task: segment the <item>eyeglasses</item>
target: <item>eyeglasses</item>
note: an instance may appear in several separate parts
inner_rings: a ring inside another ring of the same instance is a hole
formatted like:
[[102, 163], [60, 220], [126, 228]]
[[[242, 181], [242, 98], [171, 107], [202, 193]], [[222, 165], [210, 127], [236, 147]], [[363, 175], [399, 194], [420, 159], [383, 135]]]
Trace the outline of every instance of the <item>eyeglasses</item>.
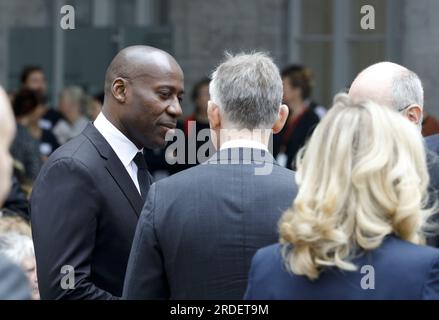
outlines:
[[404, 107], [405, 108], [398, 109], [398, 112], [401, 112], [405, 110], [414, 104], [410, 104]]

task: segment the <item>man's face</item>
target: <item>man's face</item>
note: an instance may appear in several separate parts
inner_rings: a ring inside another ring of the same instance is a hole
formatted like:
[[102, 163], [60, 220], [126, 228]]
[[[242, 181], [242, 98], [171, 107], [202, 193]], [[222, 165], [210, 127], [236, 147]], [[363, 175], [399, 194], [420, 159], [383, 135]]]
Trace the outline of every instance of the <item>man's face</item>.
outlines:
[[26, 87], [25, 88], [36, 91], [39, 91], [43, 93], [46, 93], [47, 87], [46, 81], [45, 80], [44, 73], [40, 71], [33, 71], [28, 77], [24, 85]]
[[174, 63], [164, 68], [154, 68], [147, 75], [135, 78], [130, 80], [127, 88], [127, 99], [125, 109], [121, 113], [121, 120], [129, 135], [129, 138], [139, 147], [155, 148], [162, 147], [166, 145], [165, 137], [167, 132], [175, 130], [177, 118], [181, 116], [182, 110], [180, 105], [184, 89], [183, 74], [179, 66]]

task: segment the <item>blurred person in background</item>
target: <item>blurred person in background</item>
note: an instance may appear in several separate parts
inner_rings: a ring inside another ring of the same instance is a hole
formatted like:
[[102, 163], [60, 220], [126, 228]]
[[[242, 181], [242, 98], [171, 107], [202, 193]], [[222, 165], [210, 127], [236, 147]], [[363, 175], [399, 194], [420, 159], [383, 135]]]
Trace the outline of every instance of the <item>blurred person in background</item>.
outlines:
[[44, 94], [48, 93], [47, 92], [47, 85], [44, 73], [41, 67], [37, 66], [25, 66], [22, 71], [20, 77], [21, 85], [21, 89], [26, 89], [40, 92]]
[[29, 222], [20, 216], [13, 213], [6, 213], [0, 210], [0, 234], [10, 233], [11, 232], [30, 237], [32, 236], [31, 232], [31, 228]]
[[424, 113], [422, 125], [422, 133], [424, 137], [426, 137], [437, 134], [439, 133], [439, 122], [435, 117], [424, 111]]
[[439, 134], [436, 134], [431, 136], [425, 138], [427, 148], [438, 155], [439, 155]]
[[60, 144], [64, 144], [68, 141], [77, 136], [83, 131], [90, 121], [84, 116], [83, 111], [85, 100], [85, 96], [83, 91], [80, 87], [72, 86], [63, 90], [60, 96], [59, 110], [65, 119], [60, 119], [53, 129], [53, 132], [57, 138]]
[[101, 111], [102, 109], [104, 97], [104, 93], [99, 93], [99, 94], [92, 96], [87, 97], [86, 102], [86, 107], [85, 105], [86, 111], [86, 115], [90, 121], [94, 121], [97, 117]]
[[14, 99], [14, 103], [13, 108], [17, 124], [17, 132], [11, 148], [11, 153], [16, 161], [18, 161], [22, 166], [24, 183], [32, 183], [38, 174], [43, 162], [40, 153], [40, 145], [38, 140], [34, 137], [32, 135], [29, 129], [41, 116], [44, 111], [39, 101], [38, 94], [32, 91], [26, 89], [19, 92]]
[[313, 75], [311, 70], [301, 65], [291, 65], [283, 70], [281, 74], [283, 82], [283, 102], [290, 108], [289, 116], [286, 124], [282, 131], [278, 134], [273, 136], [273, 153], [279, 164], [293, 170], [295, 167], [293, 162], [298, 151], [305, 143], [312, 133], [315, 127], [326, 112], [326, 109], [310, 99], [313, 87]]
[[[195, 152], [198, 153], [199, 148], [207, 142], [212, 146], [212, 148], [208, 148], [203, 156], [209, 158], [214, 154], [208, 154], [208, 150], [214, 150], [210, 137], [205, 138], [205, 140], [198, 141], [197, 137], [200, 131], [209, 129], [209, 122], [207, 112], [208, 102], [210, 98], [209, 91], [210, 78], [203, 78], [196, 83], [192, 89], [191, 98], [194, 105], [194, 112], [184, 120], [184, 130], [187, 141], [186, 144], [187, 149], [186, 156], [191, 152], [190, 143], [195, 143]], [[186, 168], [196, 165], [200, 163], [197, 156], [196, 163], [192, 164], [187, 161]]]
[[305, 149], [298, 155], [296, 180], [300, 189], [290, 209], [286, 211], [279, 224], [280, 243], [259, 250], [253, 258], [245, 298], [259, 300], [276, 299], [439, 299], [439, 250], [424, 245], [423, 227], [432, 210], [425, 208], [428, 196], [427, 189], [429, 181], [425, 152], [420, 131], [404, 117], [392, 110], [371, 102], [354, 104], [345, 93], [336, 97], [334, 105], [316, 129]]
[[207, 112], [207, 106], [210, 98], [209, 91], [210, 78], [203, 78], [197, 82], [194, 86], [192, 90], [191, 96], [191, 100], [194, 105], [194, 112], [184, 119], [184, 129], [186, 136], [189, 136], [189, 121], [196, 121], [196, 130], [197, 134], [201, 129], [209, 129], [209, 122]]
[[32, 240], [30, 236], [20, 234], [13, 232], [8, 232], [6, 233], [0, 233], [0, 254], [2, 254], [22, 268], [28, 278], [29, 286], [31, 287], [32, 297], [33, 300], [40, 300], [38, 286], [36, 268], [35, 254]]
[[31, 185], [38, 173], [43, 163], [47, 158], [59, 145], [55, 137], [50, 131], [39, 127], [39, 122], [46, 109], [46, 101], [44, 96], [40, 92], [23, 89], [16, 94], [14, 101], [13, 108], [17, 123], [17, 133], [11, 148], [11, 152], [15, 160], [21, 164], [23, 170], [20, 182], [25, 185]]
[[12, 175], [12, 182], [10, 191], [4, 203], [2, 210], [5, 211], [11, 212], [18, 215], [24, 219], [28, 221], [30, 220], [29, 211], [29, 205], [28, 196], [22, 186], [16, 175]]
[[[11, 184], [10, 178], [12, 174], [12, 158], [9, 151], [15, 132], [15, 122], [9, 100], [4, 90], [0, 86], [0, 173], [0, 207], [2, 206], [4, 201], [8, 194]], [[30, 299], [30, 292], [28, 283], [24, 274], [19, 268], [9, 261], [7, 257], [0, 255], [0, 299]]]
[[[21, 85], [20, 89], [26, 89], [40, 92], [43, 96], [47, 96], [48, 92], [47, 84], [45, 76], [43, 69], [40, 66], [30, 65], [24, 67], [21, 73], [20, 79]], [[52, 108], [48, 108], [43, 116], [39, 122], [39, 126], [43, 129], [47, 130], [51, 130], [62, 117], [62, 115], [56, 110]]]

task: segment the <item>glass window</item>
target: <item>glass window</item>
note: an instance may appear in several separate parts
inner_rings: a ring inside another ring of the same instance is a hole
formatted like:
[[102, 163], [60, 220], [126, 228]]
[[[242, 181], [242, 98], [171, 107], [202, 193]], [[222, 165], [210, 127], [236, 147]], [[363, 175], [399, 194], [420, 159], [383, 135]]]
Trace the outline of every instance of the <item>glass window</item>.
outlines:
[[[298, 48], [291, 56], [291, 63], [302, 63], [311, 68], [315, 76], [314, 98], [319, 102], [328, 106], [332, 101], [334, 91], [344, 89], [338, 86], [348, 86], [355, 76], [364, 68], [374, 63], [393, 58], [387, 57], [389, 46], [393, 43], [387, 39], [388, 17], [391, 0], [290, 0], [291, 8], [300, 8], [300, 10], [290, 10], [290, 21], [300, 21], [299, 26], [300, 30], [290, 30], [292, 34], [290, 48]], [[360, 20], [365, 16], [360, 11], [365, 4], [373, 6], [375, 14], [375, 30], [361, 30]], [[344, 10], [334, 10], [337, 4]], [[340, 28], [340, 24], [347, 27]], [[338, 28], [334, 28], [337, 22]]]

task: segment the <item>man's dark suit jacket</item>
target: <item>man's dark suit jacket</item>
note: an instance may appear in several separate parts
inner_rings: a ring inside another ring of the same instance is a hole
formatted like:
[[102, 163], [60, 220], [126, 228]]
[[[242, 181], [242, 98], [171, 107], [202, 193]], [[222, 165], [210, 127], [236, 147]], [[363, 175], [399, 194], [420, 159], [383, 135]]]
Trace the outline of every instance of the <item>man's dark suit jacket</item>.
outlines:
[[439, 134], [435, 134], [437, 135], [430, 136], [425, 138], [426, 144], [428, 149], [434, 152], [439, 155]]
[[360, 268], [354, 272], [344, 271], [334, 268], [329, 268], [323, 271], [317, 280], [311, 281], [304, 276], [293, 275], [287, 272], [281, 256], [281, 245], [277, 244], [259, 250], [253, 258], [245, 298], [251, 300], [262, 300], [345, 299], [363, 300], [370, 299], [401, 299], [405, 300], [426, 299], [439, 299], [439, 249], [423, 246], [419, 246], [403, 241], [393, 236], [388, 236], [380, 247], [364, 254], [353, 261]]
[[[205, 163], [159, 181], [152, 185], [137, 228], [128, 266], [123, 298], [133, 299], [242, 299], [246, 286], [251, 258], [258, 248], [278, 241], [277, 223], [281, 215], [292, 203], [297, 191], [293, 172], [276, 164], [270, 153], [254, 149], [235, 148], [222, 150]], [[267, 175], [256, 175], [271, 172]]]
[[31, 300], [31, 293], [29, 283], [23, 271], [16, 265], [11, 262], [4, 256], [0, 254], [0, 300]]
[[[53, 153], [41, 171], [34, 186], [31, 198], [31, 218], [37, 265], [39, 288], [42, 299], [109, 299], [121, 296], [128, 258], [137, 223], [143, 204], [142, 198], [125, 168], [109, 144], [93, 125], [89, 124], [82, 134], [68, 142]], [[75, 269], [75, 289], [63, 289], [60, 284], [63, 276], [68, 274], [60, 269], [67, 264]]]

